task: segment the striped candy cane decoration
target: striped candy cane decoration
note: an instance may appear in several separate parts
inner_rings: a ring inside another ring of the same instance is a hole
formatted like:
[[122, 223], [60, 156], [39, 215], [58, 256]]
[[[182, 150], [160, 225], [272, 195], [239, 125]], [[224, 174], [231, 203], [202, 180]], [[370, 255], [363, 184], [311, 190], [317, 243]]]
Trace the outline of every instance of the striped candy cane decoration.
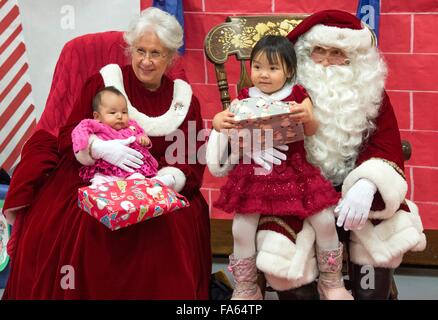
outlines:
[[25, 47], [22, 32], [22, 28], [17, 0], [0, 0], [0, 166], [6, 170], [10, 170], [19, 160], [21, 150], [24, 144], [31, 134], [36, 124], [36, 116], [31, 93], [32, 91], [28, 74], [28, 66]]

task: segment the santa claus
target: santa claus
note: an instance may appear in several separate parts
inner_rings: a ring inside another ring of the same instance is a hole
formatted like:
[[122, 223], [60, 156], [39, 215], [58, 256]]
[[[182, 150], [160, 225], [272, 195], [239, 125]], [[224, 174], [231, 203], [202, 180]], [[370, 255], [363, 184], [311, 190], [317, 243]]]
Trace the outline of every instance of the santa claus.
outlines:
[[[315, 135], [307, 137], [305, 143], [309, 161], [321, 169], [322, 173], [342, 192], [342, 199], [335, 210], [340, 233], [340, 237], [346, 239], [349, 259], [349, 272], [352, 283], [352, 293], [356, 299], [388, 299], [390, 292], [393, 269], [399, 266], [405, 252], [424, 250], [426, 242], [421, 221], [415, 204], [405, 199], [407, 188], [404, 172], [402, 149], [398, 126], [390, 100], [384, 89], [387, 67], [375, 45], [373, 33], [354, 16], [346, 12], [335, 10], [326, 10], [314, 14], [303, 20], [287, 37], [294, 43], [298, 60], [298, 82], [308, 90], [314, 105], [314, 113], [319, 121], [319, 130]], [[299, 221], [294, 217], [290, 219], [261, 219], [257, 239], [258, 252], [257, 267], [264, 273], [269, 284], [282, 294], [291, 289], [300, 288], [313, 288], [318, 275], [316, 264], [314, 243], [315, 237], [314, 231], [306, 221]]]

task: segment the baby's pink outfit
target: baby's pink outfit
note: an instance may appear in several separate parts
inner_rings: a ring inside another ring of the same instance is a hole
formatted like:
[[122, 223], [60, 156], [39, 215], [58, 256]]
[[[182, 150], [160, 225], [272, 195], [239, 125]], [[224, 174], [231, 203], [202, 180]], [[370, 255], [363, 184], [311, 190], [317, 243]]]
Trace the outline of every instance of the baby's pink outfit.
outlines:
[[[102, 140], [125, 139], [135, 135], [136, 141], [128, 146], [140, 152], [143, 156], [143, 165], [134, 171], [146, 177], [154, 177], [157, 173], [158, 163], [148, 150], [151, 146], [145, 147], [138, 143], [138, 137], [145, 135], [144, 130], [139, 126], [137, 122], [133, 120], [129, 120], [127, 128], [116, 130], [107, 125], [92, 119], [84, 119], [73, 130], [72, 135], [73, 149], [75, 153], [84, 149], [88, 148], [88, 143], [90, 135], [94, 134]], [[97, 159], [94, 165], [80, 167], [79, 174], [84, 181], [90, 181], [96, 176], [107, 176], [118, 177], [123, 180], [134, 174], [124, 170], [101, 159]]]

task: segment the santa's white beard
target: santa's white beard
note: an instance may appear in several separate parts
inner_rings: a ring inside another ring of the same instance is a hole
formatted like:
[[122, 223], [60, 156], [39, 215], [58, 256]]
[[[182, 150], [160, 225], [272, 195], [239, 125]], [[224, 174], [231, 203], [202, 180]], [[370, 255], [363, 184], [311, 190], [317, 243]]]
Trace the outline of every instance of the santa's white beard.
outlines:
[[385, 65], [376, 52], [368, 53], [369, 57], [351, 57], [351, 63], [347, 66], [333, 66], [325, 67], [312, 61], [304, 47], [298, 42], [296, 46], [298, 59], [298, 69], [297, 80], [306, 88], [310, 95], [314, 106], [314, 114], [319, 123], [319, 129], [315, 135], [307, 137], [305, 142], [308, 160], [321, 169], [324, 176], [336, 185], [340, 185], [348, 174], [355, 166], [358, 154], [364, 141], [374, 129], [374, 120], [378, 113], [382, 97], [386, 72]]

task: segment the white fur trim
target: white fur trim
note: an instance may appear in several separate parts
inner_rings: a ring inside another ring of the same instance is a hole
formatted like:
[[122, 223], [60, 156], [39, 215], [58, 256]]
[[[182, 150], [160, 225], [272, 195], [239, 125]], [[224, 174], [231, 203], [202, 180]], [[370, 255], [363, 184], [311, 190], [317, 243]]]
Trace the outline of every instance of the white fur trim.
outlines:
[[167, 174], [171, 174], [174, 177], [175, 181], [175, 185], [174, 189], [176, 192], [180, 192], [184, 187], [186, 182], [186, 177], [184, 173], [179, 169], [178, 168], [169, 166], [170, 167], [164, 167], [159, 170], [157, 174], [157, 176], [162, 176]]
[[212, 175], [218, 177], [222, 177], [227, 175], [230, 170], [234, 167], [238, 160], [238, 156], [229, 156], [225, 159], [222, 159], [227, 156], [228, 150], [228, 145], [229, 143], [227, 135], [221, 132], [218, 132], [212, 128], [209, 138], [206, 149], [206, 158], [207, 166]]
[[369, 219], [389, 219], [396, 211], [405, 198], [407, 190], [407, 183], [403, 178], [392, 166], [380, 159], [371, 159], [366, 161], [349, 173], [349, 175], [345, 178], [342, 189], [342, 194], [344, 197], [346, 193], [359, 179], [364, 178], [368, 179], [376, 185], [380, 193], [385, 204], [385, 209], [381, 211], [370, 211]]
[[372, 33], [365, 27], [359, 30], [347, 28], [341, 28], [333, 26], [328, 26], [320, 24], [313, 27], [304, 35], [304, 39], [313, 45], [319, 45], [338, 48], [350, 52], [360, 49], [367, 49], [371, 47], [373, 43]]
[[87, 147], [75, 153], [76, 160], [83, 165], [88, 166], [92, 165], [95, 163], [95, 159], [93, 159], [90, 155], [89, 151], [90, 145], [95, 138], [100, 139], [94, 134], [93, 134], [89, 136], [88, 143]]
[[92, 165], [96, 162], [90, 157], [89, 153], [88, 148], [81, 150], [74, 154], [78, 162], [82, 164], [87, 166]]
[[370, 221], [367, 221], [364, 227], [360, 230], [351, 231], [350, 253], [351, 261], [360, 265], [371, 265], [375, 267], [392, 268], [398, 267], [402, 261], [403, 254], [409, 251], [423, 251], [426, 246], [426, 238], [424, 234], [421, 219], [418, 213], [418, 208], [412, 201], [405, 200], [411, 212], [407, 212], [403, 210], [399, 210], [390, 218], [381, 222], [380, 224], [373, 226]]
[[296, 243], [295, 244], [282, 234], [272, 231], [266, 230], [262, 230], [257, 233], [257, 247], [258, 251], [256, 263], [258, 269], [264, 273], [266, 279], [272, 288], [282, 291], [302, 286], [315, 280], [318, 275], [318, 271], [316, 262], [314, 245], [315, 239], [315, 234], [313, 229], [307, 221], [305, 221], [302, 229], [297, 235]]
[[137, 110], [130, 102], [124, 89], [122, 72], [119, 65], [115, 64], [108, 64], [100, 70], [105, 86], [113, 86], [120, 90], [127, 100], [128, 106], [129, 118], [137, 121], [144, 130], [147, 135], [152, 136], [164, 136], [173, 132], [182, 124], [186, 116], [190, 106], [192, 95], [192, 90], [189, 84], [182, 80], [178, 79], [174, 80], [174, 89], [172, 102], [167, 112], [159, 117], [149, 117]]
[[271, 94], [266, 94], [256, 87], [253, 87], [249, 88], [248, 93], [249, 97], [255, 98], [260, 97], [267, 98], [275, 100], [282, 100], [286, 98], [291, 94], [294, 84], [289, 82], [288, 82], [278, 91]]

